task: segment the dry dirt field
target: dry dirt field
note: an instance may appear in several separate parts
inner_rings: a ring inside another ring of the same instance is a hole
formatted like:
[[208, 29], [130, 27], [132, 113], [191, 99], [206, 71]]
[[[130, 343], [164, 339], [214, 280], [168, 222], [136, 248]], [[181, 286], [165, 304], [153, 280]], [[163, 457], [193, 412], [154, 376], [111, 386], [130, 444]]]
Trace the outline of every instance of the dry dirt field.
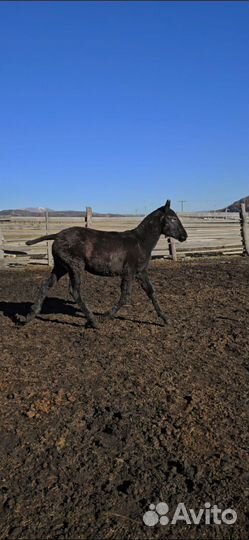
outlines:
[[[96, 314], [99, 325], [98, 330], [84, 329], [84, 318], [70, 299], [66, 276], [50, 293], [40, 317], [24, 328], [14, 325], [14, 313], [25, 314], [35, 296], [39, 283], [49, 271], [43, 268], [0, 269], [1, 412], [0, 429], [0, 488], [1, 494], [0, 531], [2, 539], [35, 540], [52, 539], [86, 540], [221, 539], [243, 540], [248, 538], [249, 462], [248, 408], [249, 347], [249, 258], [228, 258], [175, 263], [162, 261], [151, 263], [150, 273], [163, 309], [170, 314], [171, 324], [163, 327], [142, 290], [135, 286], [133, 296], [133, 307], [124, 307], [113, 321], [103, 321], [100, 314], [113, 305], [119, 294], [119, 280], [87, 275], [84, 287], [85, 295]], [[197, 512], [207, 502], [222, 509], [234, 508], [238, 516], [236, 524], [206, 525], [202, 519], [198, 526], [181, 523], [148, 527], [143, 522], [143, 516], [151, 503], [168, 502], [170, 518], [178, 502], [184, 502], [187, 509], [193, 508]]]

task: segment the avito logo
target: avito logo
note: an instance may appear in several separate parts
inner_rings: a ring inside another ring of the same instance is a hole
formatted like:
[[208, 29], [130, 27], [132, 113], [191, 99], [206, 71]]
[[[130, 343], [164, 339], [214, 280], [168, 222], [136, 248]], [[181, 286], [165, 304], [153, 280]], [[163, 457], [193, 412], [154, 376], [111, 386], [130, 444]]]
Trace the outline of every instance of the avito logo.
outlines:
[[235, 523], [237, 519], [237, 514], [235, 510], [230, 508], [222, 510], [216, 505], [211, 506], [209, 502], [204, 503], [204, 508], [201, 508], [196, 512], [193, 508], [187, 509], [183, 502], [178, 503], [174, 511], [172, 518], [168, 517], [169, 511], [169, 507], [167, 503], [163, 502], [159, 502], [158, 504], [150, 504], [149, 509], [143, 516], [143, 520], [146, 526], [152, 527], [158, 524], [165, 526], [169, 524], [174, 525], [180, 522], [184, 522], [189, 525], [197, 525], [203, 522], [207, 525], [213, 524], [220, 525], [222, 524], [231, 525]]

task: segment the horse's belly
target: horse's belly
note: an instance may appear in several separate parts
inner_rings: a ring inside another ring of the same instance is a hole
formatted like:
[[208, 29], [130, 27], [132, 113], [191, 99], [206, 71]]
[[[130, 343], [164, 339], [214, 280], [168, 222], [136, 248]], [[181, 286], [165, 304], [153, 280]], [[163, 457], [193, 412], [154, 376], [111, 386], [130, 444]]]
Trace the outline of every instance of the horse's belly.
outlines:
[[93, 257], [85, 262], [85, 267], [86, 271], [90, 272], [90, 273], [98, 275], [109, 276], [120, 275], [123, 270], [124, 262], [123, 257], [119, 257], [116, 253], [115, 255], [107, 257]]

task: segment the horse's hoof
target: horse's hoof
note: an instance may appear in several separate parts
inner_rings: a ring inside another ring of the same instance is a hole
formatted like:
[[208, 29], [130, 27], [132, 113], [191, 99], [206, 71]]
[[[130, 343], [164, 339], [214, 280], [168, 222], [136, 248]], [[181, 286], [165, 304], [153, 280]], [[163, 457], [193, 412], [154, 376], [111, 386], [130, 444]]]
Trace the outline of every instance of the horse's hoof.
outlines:
[[15, 314], [15, 322], [17, 326], [23, 326], [27, 321], [25, 316], [19, 314]]
[[106, 312], [102, 314], [101, 313], [101, 318], [102, 316], [104, 320], [110, 320], [114, 318], [114, 314], [113, 314], [110, 312]]
[[16, 313], [15, 320], [17, 325], [22, 326], [26, 325], [26, 324], [31, 322], [35, 318], [33, 314], [29, 314], [26, 316], [21, 315], [17, 314]]
[[170, 319], [169, 318], [165, 316], [161, 316], [162, 321], [164, 325], [166, 325], [170, 324]]
[[86, 330], [88, 328], [96, 329], [98, 328], [96, 323], [94, 322], [96, 321], [87, 321], [85, 325]]

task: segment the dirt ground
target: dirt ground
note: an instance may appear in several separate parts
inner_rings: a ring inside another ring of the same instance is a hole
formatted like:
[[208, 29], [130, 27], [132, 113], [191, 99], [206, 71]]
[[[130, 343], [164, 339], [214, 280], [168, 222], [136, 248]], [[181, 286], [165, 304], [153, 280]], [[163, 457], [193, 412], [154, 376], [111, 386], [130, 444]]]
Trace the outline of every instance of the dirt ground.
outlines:
[[[25, 314], [34, 300], [39, 282], [49, 273], [45, 268], [0, 269], [1, 410], [0, 431], [0, 488], [2, 499], [0, 510], [1, 538], [37, 540], [50, 539], [118, 539], [229, 539], [248, 539], [249, 507], [248, 411], [249, 345], [249, 258], [232, 257], [174, 263], [169, 261], [151, 262], [150, 271], [162, 308], [170, 315], [171, 323], [163, 327], [144, 293], [136, 284], [133, 293], [133, 307], [124, 307], [113, 321], [102, 320], [101, 314], [114, 304], [119, 294], [119, 279], [86, 276], [84, 286], [85, 295], [95, 312], [99, 326], [97, 330], [85, 329], [83, 316], [69, 298], [67, 276], [51, 291], [39, 318], [24, 328], [14, 325], [14, 313]], [[205, 524], [203, 518], [198, 526], [180, 521], [176, 524], [145, 526], [143, 516], [150, 506], [161, 501], [168, 503], [170, 520], [178, 503], [182, 502], [197, 513], [208, 502], [222, 509], [234, 508], [238, 516], [235, 524]]]

